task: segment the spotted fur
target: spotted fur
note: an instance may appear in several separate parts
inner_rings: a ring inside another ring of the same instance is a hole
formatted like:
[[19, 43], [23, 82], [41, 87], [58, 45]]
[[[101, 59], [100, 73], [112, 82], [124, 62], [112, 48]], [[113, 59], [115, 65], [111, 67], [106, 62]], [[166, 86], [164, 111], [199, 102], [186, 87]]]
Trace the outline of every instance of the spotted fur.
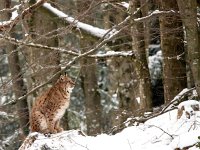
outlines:
[[32, 109], [31, 113], [30, 122], [30, 126], [31, 132], [50, 133], [57, 133], [63, 131], [59, 124], [60, 124], [60, 120], [63, 116], [65, 112], [65, 110], [69, 107], [70, 99], [70, 94], [75, 84], [74, 83], [69, 77], [65, 75], [61, 75], [61, 76], [55, 84], [55, 85], [45, 92], [40, 96], [36, 99], [36, 102]]

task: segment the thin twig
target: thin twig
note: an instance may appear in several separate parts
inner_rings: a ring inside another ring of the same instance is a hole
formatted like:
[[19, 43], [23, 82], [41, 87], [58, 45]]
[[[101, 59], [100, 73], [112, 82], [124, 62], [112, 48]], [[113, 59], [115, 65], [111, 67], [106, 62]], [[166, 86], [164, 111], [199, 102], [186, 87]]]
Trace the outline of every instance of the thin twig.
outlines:
[[152, 18], [153, 18], [165, 15], [172, 15], [179, 14], [179, 13], [173, 10], [166, 11], [162, 11], [156, 10], [154, 11], [150, 14], [147, 16], [146, 16], [139, 18], [133, 20], [136, 22], [142, 22], [150, 20]]
[[159, 129], [163, 132], [168, 135], [173, 139], [174, 139], [174, 136], [170, 134], [163, 129], [155, 125], [147, 125], [150, 127], [154, 127]]

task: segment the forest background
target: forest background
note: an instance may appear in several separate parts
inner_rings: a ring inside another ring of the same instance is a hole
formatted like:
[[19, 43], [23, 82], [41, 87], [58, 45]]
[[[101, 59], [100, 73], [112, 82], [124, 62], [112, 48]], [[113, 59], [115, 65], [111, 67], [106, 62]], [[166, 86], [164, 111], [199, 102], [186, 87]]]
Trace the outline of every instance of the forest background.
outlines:
[[[7, 147], [18, 147], [24, 136], [29, 133], [29, 119], [30, 111], [36, 97], [49, 87], [54, 84], [61, 74], [67, 73], [76, 83], [75, 87], [72, 94], [70, 107], [63, 118], [62, 125], [65, 130], [74, 129], [80, 129], [90, 135], [96, 135], [100, 133], [114, 134], [120, 131], [125, 127], [135, 123], [134, 117], [147, 115], [145, 112], [160, 112], [162, 108], [170, 103], [176, 95], [186, 88], [190, 91], [196, 90], [198, 98], [200, 94], [200, 62], [199, 1], [195, 0], [129, 0], [131, 1], [109, 0], [102, 1], [96, 0], [57, 0], [48, 1], [44, 0], [34, 1], [0, 0], [0, 75], [0, 136], [0, 141], [7, 139], [16, 139]], [[191, 99], [195, 98], [190, 95]], [[184, 95], [180, 101], [184, 99]]]

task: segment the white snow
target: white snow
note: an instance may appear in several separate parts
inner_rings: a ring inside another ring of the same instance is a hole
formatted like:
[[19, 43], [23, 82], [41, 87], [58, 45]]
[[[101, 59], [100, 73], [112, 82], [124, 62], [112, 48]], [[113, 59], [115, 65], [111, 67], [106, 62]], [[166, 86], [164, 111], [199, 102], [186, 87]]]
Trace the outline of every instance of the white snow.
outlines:
[[151, 80], [153, 85], [157, 84], [156, 83], [156, 80], [161, 78], [162, 74], [162, 61], [163, 57], [162, 59], [162, 53], [160, 49], [155, 55], [151, 56], [148, 57], [148, 65], [150, 72]]
[[6, 101], [6, 96], [1, 96], [0, 101], [0, 106], [4, 104]]
[[[112, 150], [110, 149], [119, 150], [162, 150], [173, 150], [176, 148], [182, 148], [190, 146], [189, 150], [195, 150], [196, 148], [194, 145], [199, 141], [197, 136], [200, 136], [200, 123], [199, 125], [200, 117], [200, 111], [195, 111], [195, 114], [188, 119], [187, 117], [182, 117], [177, 120], [177, 110], [173, 110], [154, 118], [147, 121], [143, 124], [136, 126], [128, 127], [121, 132], [115, 135], [102, 134], [95, 136], [83, 136], [76, 130], [65, 131], [61, 133], [51, 135], [50, 137], [45, 137], [43, 134], [33, 133], [28, 136], [37, 136], [35, 142], [26, 150], [37, 150], [41, 149], [41, 147], [45, 148], [64, 150], [68, 149], [73, 150]], [[183, 106], [196, 103], [196, 101], [189, 101], [179, 104]]]
[[90, 56], [93, 57], [99, 57], [97, 58], [102, 57], [107, 57], [122, 56], [124, 57], [133, 56], [133, 52], [131, 51], [110, 51], [112, 50], [108, 51], [105, 53], [104, 54], [100, 53], [93, 55]]
[[141, 101], [140, 97], [137, 97], [136, 99], [138, 103], [139, 105]]
[[122, 2], [118, 3], [118, 4], [126, 8], [127, 10], [129, 7], [129, 3], [125, 2]]
[[188, 100], [190, 101], [185, 101], [179, 104], [178, 107], [180, 110], [183, 105], [185, 108], [188, 108], [192, 106], [193, 105], [200, 105], [200, 103], [198, 101], [194, 100]]

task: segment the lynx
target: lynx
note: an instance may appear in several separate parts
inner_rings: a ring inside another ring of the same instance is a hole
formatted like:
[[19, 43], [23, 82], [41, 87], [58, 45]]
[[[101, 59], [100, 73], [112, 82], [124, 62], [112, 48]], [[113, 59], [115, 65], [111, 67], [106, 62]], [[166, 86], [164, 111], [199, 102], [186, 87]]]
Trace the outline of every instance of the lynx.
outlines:
[[56, 133], [64, 131], [62, 130], [64, 129], [60, 127], [60, 120], [63, 116], [65, 112], [65, 110], [69, 107], [70, 99], [70, 94], [75, 84], [70, 78], [65, 75], [61, 75], [61, 76], [55, 84], [55, 85], [45, 92], [40, 96], [36, 99], [36, 102], [31, 111], [30, 124], [31, 132], [50, 133]]

